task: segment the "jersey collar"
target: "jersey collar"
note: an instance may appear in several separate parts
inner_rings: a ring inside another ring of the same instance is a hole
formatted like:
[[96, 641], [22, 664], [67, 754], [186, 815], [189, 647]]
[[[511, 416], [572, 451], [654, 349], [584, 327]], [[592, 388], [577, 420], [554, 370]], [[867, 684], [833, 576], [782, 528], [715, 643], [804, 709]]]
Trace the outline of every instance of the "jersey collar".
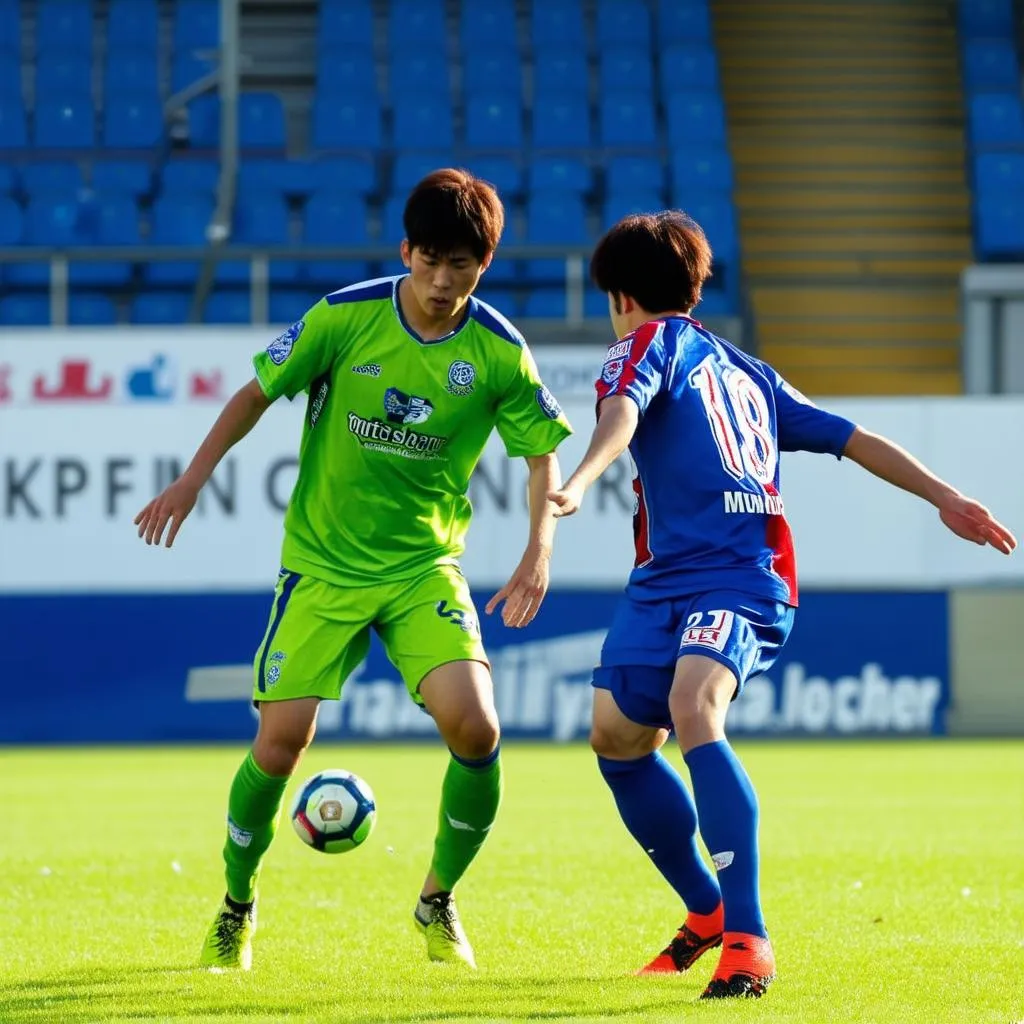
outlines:
[[411, 338], [421, 345], [430, 346], [446, 342], [456, 336], [471, 320], [472, 304], [474, 300], [471, 295], [467, 301], [465, 311], [461, 320], [453, 330], [439, 338], [427, 340], [421, 337], [409, 324], [402, 310], [399, 298], [399, 287], [401, 283], [408, 275], [395, 278], [392, 295], [392, 302], [395, 313], [402, 327]]

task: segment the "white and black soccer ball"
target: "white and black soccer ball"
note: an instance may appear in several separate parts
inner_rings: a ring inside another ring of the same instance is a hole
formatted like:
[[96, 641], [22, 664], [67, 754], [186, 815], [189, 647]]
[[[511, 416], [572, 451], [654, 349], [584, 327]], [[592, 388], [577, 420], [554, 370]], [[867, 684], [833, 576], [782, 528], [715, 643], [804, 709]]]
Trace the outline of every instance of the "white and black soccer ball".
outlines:
[[348, 851], [362, 844], [373, 830], [376, 814], [375, 800], [371, 788], [362, 778], [348, 771], [334, 769], [317, 773], [306, 780], [301, 786], [291, 809], [291, 818], [294, 829], [303, 842], [319, 851], [333, 854]]

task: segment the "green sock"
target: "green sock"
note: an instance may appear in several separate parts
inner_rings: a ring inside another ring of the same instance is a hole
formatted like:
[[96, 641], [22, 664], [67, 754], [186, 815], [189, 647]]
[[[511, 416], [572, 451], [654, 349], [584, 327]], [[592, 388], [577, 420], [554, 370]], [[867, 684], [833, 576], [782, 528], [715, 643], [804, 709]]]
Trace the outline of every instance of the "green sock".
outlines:
[[256, 764], [251, 749], [235, 776], [230, 789], [227, 834], [224, 854], [228, 895], [237, 902], [247, 903], [254, 899], [261, 859], [269, 847], [276, 831], [285, 789], [290, 777], [269, 776]]
[[431, 869], [444, 890], [451, 890], [466, 871], [479, 850], [496, 818], [502, 792], [501, 762], [498, 747], [492, 754], [479, 761], [468, 761], [452, 755], [443, 783], [439, 823]]

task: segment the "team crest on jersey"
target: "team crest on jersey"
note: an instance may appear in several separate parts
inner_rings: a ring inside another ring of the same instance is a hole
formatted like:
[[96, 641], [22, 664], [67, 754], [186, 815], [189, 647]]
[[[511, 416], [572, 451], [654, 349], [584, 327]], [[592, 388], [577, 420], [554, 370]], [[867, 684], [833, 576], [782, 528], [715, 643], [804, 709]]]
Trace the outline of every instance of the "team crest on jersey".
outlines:
[[375, 378], [379, 378], [382, 372], [382, 368], [379, 363], [371, 362], [351, 367], [352, 372], [358, 375], [367, 376]]
[[607, 384], [611, 385], [618, 381], [622, 374], [624, 366], [624, 360], [618, 359], [606, 363], [603, 367], [601, 375], [602, 380]]
[[288, 358], [292, 351], [295, 342], [301, 334], [305, 326], [304, 320], [300, 320], [291, 326], [268, 346], [267, 352], [272, 362], [276, 365], [281, 365]]
[[426, 398], [410, 395], [392, 387], [387, 389], [384, 398], [384, 405], [387, 416], [388, 422], [402, 424], [421, 424], [427, 421], [434, 410], [432, 403]]
[[449, 368], [447, 389], [451, 394], [459, 396], [467, 396], [473, 392], [476, 375], [476, 369], [473, 364], [465, 361], [453, 361]]
[[631, 346], [631, 342], [627, 340], [615, 343], [610, 347], [606, 353], [605, 362], [609, 363], [616, 360], [621, 360], [629, 354]]
[[547, 387], [542, 385], [536, 392], [536, 398], [539, 406], [546, 416], [553, 420], [558, 418], [561, 414], [562, 410], [557, 400]]

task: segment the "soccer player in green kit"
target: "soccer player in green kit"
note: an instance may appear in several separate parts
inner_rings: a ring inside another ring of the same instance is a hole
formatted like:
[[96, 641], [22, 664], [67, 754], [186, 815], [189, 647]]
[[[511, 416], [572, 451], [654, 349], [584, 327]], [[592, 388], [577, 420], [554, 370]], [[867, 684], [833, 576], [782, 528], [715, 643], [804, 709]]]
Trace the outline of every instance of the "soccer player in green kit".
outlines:
[[365, 656], [373, 627], [413, 698], [431, 714], [451, 754], [443, 785], [433, 857], [414, 913], [431, 959], [476, 966], [452, 893], [495, 822], [501, 794], [498, 724], [489, 669], [470, 592], [458, 564], [471, 514], [466, 488], [490, 433], [496, 427], [510, 457], [526, 457], [529, 467], [530, 532], [525, 553], [510, 580], [487, 604], [489, 614], [503, 601], [504, 624], [518, 628], [531, 622], [546, 592], [555, 518], [546, 496], [561, 484], [555, 449], [571, 430], [518, 332], [500, 314], [471, 295], [490, 262], [503, 229], [504, 211], [494, 188], [459, 169], [436, 170], [417, 185], [406, 202], [401, 253], [408, 275], [355, 284], [327, 296], [254, 359], [256, 377], [231, 398], [186, 471], [135, 518], [141, 538], [170, 546], [202, 487], [226, 452], [250, 431], [270, 403], [308, 393], [297, 480], [286, 515], [282, 562], [267, 630], [254, 660], [254, 698], [259, 708], [258, 736], [231, 784], [225, 849], [227, 893], [205, 941], [202, 966], [249, 969], [259, 866], [276, 830], [286, 785], [314, 734], [319, 700], [338, 698], [345, 679]]

